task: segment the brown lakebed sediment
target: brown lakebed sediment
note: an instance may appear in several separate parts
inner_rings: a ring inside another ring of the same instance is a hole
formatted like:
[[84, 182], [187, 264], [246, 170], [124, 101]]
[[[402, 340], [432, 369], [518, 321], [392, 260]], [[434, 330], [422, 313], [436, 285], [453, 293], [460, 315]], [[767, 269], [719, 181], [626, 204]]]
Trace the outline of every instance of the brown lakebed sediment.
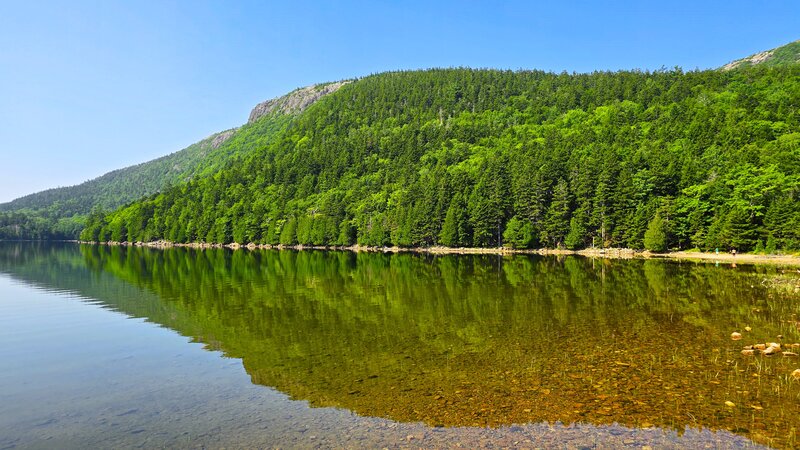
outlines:
[[670, 337], [658, 335], [665, 330], [605, 333], [596, 336], [592, 344], [587, 343], [587, 334], [576, 329], [555, 339], [559, 351], [553, 351], [549, 343], [523, 336], [490, 355], [484, 354], [441, 355], [436, 364], [419, 360], [431, 356], [417, 354], [410, 348], [396, 359], [387, 358], [382, 368], [343, 363], [319, 364], [310, 378], [283, 380], [264, 368], [248, 367], [255, 381], [267, 384], [280, 380], [289, 383], [278, 387], [316, 405], [344, 407], [364, 415], [376, 415], [400, 421], [423, 421], [431, 425], [458, 426], [499, 426], [504, 424], [545, 422], [611, 424], [642, 428], [657, 427], [681, 431], [686, 427], [710, 426], [747, 433], [757, 441], [774, 445], [791, 436], [799, 410], [797, 400], [799, 385], [786, 382], [794, 362], [776, 358], [767, 362], [743, 361], [737, 358], [738, 349], [723, 346], [721, 338], [711, 339], [701, 330], [692, 330], [679, 323], [672, 323]]
[[260, 250], [243, 252], [214, 248], [199, 252], [180, 247], [156, 251], [148, 248], [87, 246], [82, 249], [92, 267], [101, 267], [164, 296], [167, 312], [150, 320], [185, 332], [232, 357], [239, 358], [255, 383], [273, 387], [313, 406], [336, 406], [364, 415], [438, 426], [499, 426], [524, 423], [584, 423], [682, 431], [689, 428], [733, 431], [761, 443], [783, 447], [797, 445], [791, 429], [800, 413], [800, 384], [792, 377], [798, 359], [786, 357], [744, 357], [741, 342], [731, 341], [731, 329], [742, 329], [748, 342], [770, 342], [783, 334], [785, 342], [800, 342], [796, 317], [800, 310], [796, 293], [774, 289], [760, 282], [784, 270], [773, 266], [716, 267], [710, 264], [683, 264], [657, 259], [612, 259], [515, 255], [500, 259], [491, 254], [439, 255], [400, 253]]

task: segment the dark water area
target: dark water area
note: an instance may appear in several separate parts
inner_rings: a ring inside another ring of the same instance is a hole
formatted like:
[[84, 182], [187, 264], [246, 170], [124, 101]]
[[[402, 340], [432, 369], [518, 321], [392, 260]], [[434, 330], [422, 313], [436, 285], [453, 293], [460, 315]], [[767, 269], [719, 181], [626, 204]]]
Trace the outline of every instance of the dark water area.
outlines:
[[[575, 257], [386, 254], [318, 251], [153, 249], [62, 244], [0, 243], [0, 448], [159, 447], [438, 447], [677, 448], [710, 446], [714, 448], [797, 447], [800, 410], [800, 382], [790, 374], [800, 366], [797, 356], [743, 356], [744, 345], [779, 341], [784, 352], [798, 352], [800, 296], [791, 289], [797, 269], [649, 260], [606, 260]], [[740, 341], [731, 340], [733, 330], [743, 333]]]

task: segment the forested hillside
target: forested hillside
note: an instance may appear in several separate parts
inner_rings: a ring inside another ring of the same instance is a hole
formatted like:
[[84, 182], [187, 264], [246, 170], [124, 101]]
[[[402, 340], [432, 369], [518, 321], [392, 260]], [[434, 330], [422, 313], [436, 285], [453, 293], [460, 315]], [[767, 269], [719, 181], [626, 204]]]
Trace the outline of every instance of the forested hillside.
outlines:
[[267, 144], [285, 128], [293, 116], [301, 112], [315, 101], [339, 88], [345, 81], [301, 88], [281, 97], [264, 102], [255, 107], [247, 124], [239, 128], [216, 133], [184, 149], [163, 157], [137, 165], [117, 170], [75, 186], [56, 188], [25, 196], [4, 204], [0, 204], [0, 239], [75, 239], [85, 225], [86, 218], [92, 209], [98, 213], [115, 209], [125, 204], [160, 191], [168, 187], [181, 184], [195, 177], [208, 176], [251, 150]]
[[[151, 161], [117, 170], [75, 186], [50, 189], [21, 197], [8, 203], [0, 204], [0, 239], [76, 239], [85, 225], [88, 214], [94, 209], [96, 214], [115, 209], [125, 204], [187, 181], [194, 177], [211, 175], [231, 161], [264, 144], [277, 135], [300, 109], [279, 108], [256, 117], [244, 127], [216, 133], [184, 149]], [[284, 103], [293, 99], [293, 92], [283, 97], [270, 101]], [[316, 88], [310, 85], [306, 90]]]
[[631, 71], [582, 74], [456, 69], [385, 73], [362, 78], [321, 99], [293, 121], [277, 139], [259, 144], [252, 152], [210, 176], [196, 178], [108, 214], [94, 214], [80, 237], [85, 240], [202, 242], [329, 245], [468, 246], [558, 247], [619, 246], [657, 250], [672, 248], [800, 249], [800, 66], [756, 66], [727, 71]]
[[[75, 186], [51, 189], [26, 196], [0, 206], [0, 238], [49, 239], [74, 239], [85, 225], [85, 219], [91, 210], [104, 211], [112, 210], [132, 201], [205, 173], [212, 173], [250, 145], [230, 145], [227, 140], [238, 135], [238, 130], [230, 130], [212, 136], [173, 154], [145, 163], [113, 171], [97, 178]], [[265, 128], [251, 137], [267, 137], [278, 131], [285, 121], [264, 119]]]
[[783, 46], [751, 55], [745, 58], [739, 59], [731, 62], [722, 67], [723, 70], [729, 70], [742, 67], [749, 67], [754, 65], [773, 66], [783, 66], [792, 65], [800, 63], [800, 41], [795, 41]]
[[116, 170], [76, 186], [50, 189], [22, 197], [1, 205], [0, 210], [5, 211], [24, 209], [42, 209], [56, 205], [59, 210], [67, 215], [85, 212], [93, 206], [104, 208], [115, 208], [128, 201], [138, 199], [185, 177], [189, 176], [219, 161], [204, 160], [207, 154], [213, 160], [224, 159], [224, 155], [209, 155], [236, 131], [229, 130], [211, 136], [182, 150], [155, 160], [121, 169]]
[[25, 196], [4, 204], [0, 204], [0, 238], [63, 239], [74, 238], [83, 227], [87, 213], [93, 209], [110, 210], [129, 202], [151, 194], [221, 163], [226, 155], [214, 154], [220, 145], [236, 131], [229, 130], [211, 136], [182, 150], [149, 162], [117, 170], [75, 186], [50, 189]]

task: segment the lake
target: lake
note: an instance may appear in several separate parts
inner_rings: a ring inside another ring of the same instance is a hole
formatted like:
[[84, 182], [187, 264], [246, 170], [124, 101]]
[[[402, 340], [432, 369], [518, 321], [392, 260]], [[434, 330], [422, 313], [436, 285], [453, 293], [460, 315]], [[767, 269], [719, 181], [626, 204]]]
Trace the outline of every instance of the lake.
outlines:
[[[800, 410], [800, 382], [790, 375], [800, 364], [797, 356], [743, 356], [743, 346], [779, 341], [786, 353], [799, 341], [800, 276], [795, 269], [654, 260], [608, 260], [569, 256], [428, 255], [276, 250], [165, 249], [34, 243], [0, 243], [0, 448], [257, 447], [309, 448], [439, 447], [678, 448], [712, 446], [716, 448], [797, 447]], [[734, 330], [744, 336], [732, 341]]]

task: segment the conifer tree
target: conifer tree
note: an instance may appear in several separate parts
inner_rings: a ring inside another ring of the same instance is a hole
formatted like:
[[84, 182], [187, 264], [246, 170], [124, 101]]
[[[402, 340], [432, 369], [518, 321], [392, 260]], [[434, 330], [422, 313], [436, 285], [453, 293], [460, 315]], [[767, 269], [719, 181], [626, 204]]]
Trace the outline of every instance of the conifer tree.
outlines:
[[644, 235], [644, 245], [646, 249], [652, 252], [660, 253], [667, 250], [667, 236], [665, 224], [660, 215], [657, 213], [648, 225], [648, 227]]

